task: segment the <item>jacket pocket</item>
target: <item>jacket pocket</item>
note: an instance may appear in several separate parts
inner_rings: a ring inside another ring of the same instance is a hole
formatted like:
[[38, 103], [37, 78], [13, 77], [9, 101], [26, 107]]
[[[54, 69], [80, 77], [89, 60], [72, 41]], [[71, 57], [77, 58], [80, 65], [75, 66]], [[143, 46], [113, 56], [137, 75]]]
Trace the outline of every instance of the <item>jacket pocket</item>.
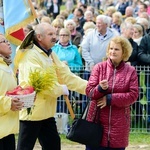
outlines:
[[126, 123], [129, 124], [130, 124], [130, 109], [131, 108], [127, 107], [125, 109], [125, 115]]

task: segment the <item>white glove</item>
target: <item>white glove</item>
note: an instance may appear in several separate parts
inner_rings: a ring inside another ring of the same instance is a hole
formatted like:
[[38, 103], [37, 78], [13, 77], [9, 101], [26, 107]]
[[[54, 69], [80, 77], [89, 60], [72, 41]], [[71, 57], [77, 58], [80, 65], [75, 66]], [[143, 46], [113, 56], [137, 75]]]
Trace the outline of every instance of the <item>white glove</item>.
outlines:
[[62, 85], [63, 91], [63, 95], [69, 95], [69, 93], [68, 89], [66, 85]]

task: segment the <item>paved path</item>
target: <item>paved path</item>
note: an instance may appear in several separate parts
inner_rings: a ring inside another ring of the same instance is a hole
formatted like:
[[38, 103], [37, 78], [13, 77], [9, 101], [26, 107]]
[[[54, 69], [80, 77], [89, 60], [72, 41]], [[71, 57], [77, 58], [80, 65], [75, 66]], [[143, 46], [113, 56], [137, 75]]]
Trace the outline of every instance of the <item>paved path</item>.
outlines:
[[[83, 145], [73, 145], [75, 144], [71, 145], [67, 144], [63, 144], [61, 150], [85, 150], [85, 146]], [[131, 145], [127, 148], [125, 149], [127, 150], [150, 150], [150, 145]], [[41, 149], [40, 145], [37, 144], [34, 149], [35, 150], [41, 150]]]

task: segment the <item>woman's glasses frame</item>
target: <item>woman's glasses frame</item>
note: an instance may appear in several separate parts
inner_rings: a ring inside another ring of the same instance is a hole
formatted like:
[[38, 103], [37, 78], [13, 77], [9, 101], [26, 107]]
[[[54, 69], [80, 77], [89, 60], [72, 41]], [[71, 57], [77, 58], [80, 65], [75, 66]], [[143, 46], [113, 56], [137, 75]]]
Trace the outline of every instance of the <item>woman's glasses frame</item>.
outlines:
[[62, 37], [66, 37], [70, 35], [66, 34], [60, 34], [59, 36]]
[[2, 39], [1, 41], [0, 39], [0, 44], [3, 43], [8, 43], [8, 40], [4, 39]]

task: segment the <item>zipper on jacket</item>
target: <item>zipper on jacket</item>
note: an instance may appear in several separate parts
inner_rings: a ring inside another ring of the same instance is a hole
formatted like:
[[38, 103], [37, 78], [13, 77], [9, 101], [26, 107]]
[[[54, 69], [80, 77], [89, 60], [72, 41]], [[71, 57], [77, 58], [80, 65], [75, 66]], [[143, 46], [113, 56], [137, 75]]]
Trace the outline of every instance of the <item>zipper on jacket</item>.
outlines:
[[[110, 137], [111, 123], [111, 117], [112, 111], [112, 107], [110, 105], [109, 114], [109, 122], [108, 135], [108, 147], [110, 147]], [[115, 67], [113, 75], [113, 81], [112, 88], [112, 92], [110, 93], [113, 93], [115, 81], [116, 67]]]

